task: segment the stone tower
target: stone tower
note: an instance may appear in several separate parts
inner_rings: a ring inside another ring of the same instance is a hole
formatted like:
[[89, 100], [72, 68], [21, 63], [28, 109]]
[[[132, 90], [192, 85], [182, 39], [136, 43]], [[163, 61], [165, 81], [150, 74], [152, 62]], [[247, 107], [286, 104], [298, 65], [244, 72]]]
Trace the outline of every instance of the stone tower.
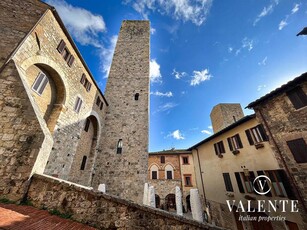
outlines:
[[143, 188], [147, 175], [148, 154], [149, 100], [149, 64], [150, 52], [149, 48], [150, 40], [150, 28], [149, 21], [128, 21], [123, 21], [116, 46], [110, 71], [106, 88], [105, 95], [109, 105], [106, 115], [105, 126], [102, 131], [101, 146], [101, 151], [98, 153], [95, 168], [95, 175], [93, 181], [93, 187], [95, 188], [102, 183], [106, 184], [107, 193], [115, 195], [141, 203], [143, 194]]
[[213, 108], [210, 114], [211, 121], [214, 133], [215, 133], [223, 129], [239, 120], [244, 117], [243, 111], [241, 105], [238, 103], [222, 103], [213, 107]]

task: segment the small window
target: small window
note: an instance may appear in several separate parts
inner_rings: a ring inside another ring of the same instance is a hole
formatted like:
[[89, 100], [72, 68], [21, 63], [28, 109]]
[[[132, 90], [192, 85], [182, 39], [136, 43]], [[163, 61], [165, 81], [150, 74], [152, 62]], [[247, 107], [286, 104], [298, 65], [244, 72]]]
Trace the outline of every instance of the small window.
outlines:
[[243, 148], [243, 147], [239, 134], [236, 134], [236, 135], [229, 138], [227, 138], [228, 143], [230, 151], [233, 151], [238, 149]]
[[35, 91], [38, 95], [42, 95], [43, 92], [46, 86], [49, 81], [47, 76], [42, 72], [40, 72], [37, 77], [32, 87], [33, 91]]
[[84, 129], [87, 133], [88, 132], [90, 124], [90, 119], [88, 118], [87, 117], [86, 122]]
[[139, 100], [139, 93], [136, 93], [134, 97], [136, 101]]
[[307, 96], [301, 87], [297, 87], [287, 92], [287, 96], [288, 96], [295, 109], [299, 109], [303, 107], [307, 106]]
[[77, 96], [76, 102], [75, 103], [75, 107], [74, 108], [75, 112], [79, 113], [79, 112], [81, 108], [82, 103], [82, 99], [81, 98]]
[[69, 67], [71, 67], [74, 61], [74, 57], [70, 52], [66, 46], [66, 43], [62, 40], [64, 39], [62, 39], [59, 44], [57, 48], [58, 51], [62, 56], [67, 63]]
[[89, 92], [91, 88], [91, 84], [88, 79], [87, 79], [85, 74], [83, 73], [81, 77], [80, 83], [83, 85], [85, 89]]
[[167, 171], [167, 179], [173, 179], [172, 176], [172, 171]]
[[152, 171], [152, 179], [157, 179], [157, 171]]
[[96, 104], [99, 108], [101, 101], [101, 100], [99, 96], [98, 96], [96, 100]]
[[83, 73], [81, 77], [80, 83], [83, 85], [85, 84], [86, 78], [85, 74]]
[[245, 191], [241, 180], [240, 173], [239, 172], [235, 172], [235, 175], [237, 183], [240, 193], [245, 193]]
[[307, 163], [307, 146], [305, 140], [302, 138], [298, 138], [300, 139], [290, 140], [292, 141], [287, 141], [287, 144], [294, 158], [297, 163]]
[[160, 158], [160, 162], [163, 163], [165, 163], [165, 156], [161, 156]]
[[193, 186], [192, 185], [191, 175], [184, 175], [184, 179], [185, 185], [187, 187]]
[[226, 191], [231, 192], [233, 192], [233, 189], [230, 176], [229, 173], [223, 173], [223, 176], [225, 185]]
[[182, 157], [183, 161], [183, 164], [189, 164], [189, 157], [187, 155], [186, 157]]
[[80, 170], [84, 170], [85, 168], [86, 162], [87, 160], [87, 156], [83, 156], [83, 157], [81, 165]]
[[104, 109], [103, 108], [103, 104], [104, 105], [102, 101], [100, 105], [100, 110]]
[[216, 155], [222, 155], [220, 154], [225, 153], [225, 149], [224, 146], [223, 141], [221, 141], [219, 142], [214, 144], [214, 147]]
[[122, 154], [122, 148], [123, 146], [122, 139], [119, 139], [118, 143], [117, 144], [117, 154]]
[[244, 183], [245, 189], [248, 193], [253, 193], [253, 187], [252, 183], [249, 178], [249, 176], [246, 176], [244, 172], [241, 172], [241, 178], [242, 178]]
[[58, 52], [61, 53], [63, 52], [66, 45], [64, 41], [62, 40], [64, 39], [62, 39], [59, 44], [57, 48]]
[[247, 137], [250, 145], [254, 145], [256, 143], [265, 142], [263, 141], [268, 141], [269, 139], [266, 133], [262, 124], [260, 124], [250, 129], [246, 130], [245, 131]]

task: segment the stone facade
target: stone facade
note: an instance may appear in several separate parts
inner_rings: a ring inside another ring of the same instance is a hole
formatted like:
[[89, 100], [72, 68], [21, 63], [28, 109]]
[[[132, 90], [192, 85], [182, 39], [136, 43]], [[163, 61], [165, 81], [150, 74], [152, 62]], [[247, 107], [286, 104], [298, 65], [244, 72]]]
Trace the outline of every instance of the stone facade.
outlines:
[[[239, 215], [243, 216], [247, 213], [235, 213], [229, 211], [226, 200], [242, 201], [243, 206], [246, 208], [249, 200], [255, 201], [264, 199], [267, 203], [270, 200], [287, 200], [288, 203], [293, 197], [293, 189], [289, 188], [289, 178], [285, 175], [285, 171], [279, 165], [272, 148], [271, 139], [264, 136], [251, 134], [252, 142], [250, 142], [246, 129], [250, 133], [259, 130], [259, 123], [254, 115], [249, 115], [239, 120], [235, 123], [227, 127], [190, 148], [193, 154], [197, 182], [197, 186], [204, 201], [203, 208], [208, 214], [210, 223], [214, 223], [219, 226], [231, 229], [256, 229], [267, 223], [249, 223], [238, 221]], [[264, 174], [269, 176], [273, 182], [275, 180], [272, 175], [278, 175], [284, 178], [277, 181], [284, 186], [285, 192], [281, 193], [280, 191], [273, 188], [271, 196], [262, 196], [255, 193], [252, 186], [248, 184], [257, 176]], [[304, 229], [302, 219], [299, 213], [292, 213], [288, 208], [284, 214], [280, 208], [275, 212], [266, 213], [267, 216], [285, 216], [286, 220], [296, 224], [300, 229]], [[236, 148], [231, 150], [228, 138], [234, 137], [239, 134], [241, 146], [239, 143]], [[277, 221], [271, 226], [275, 229], [286, 229], [283, 221]], [[216, 153], [217, 149], [214, 146], [218, 143], [223, 143], [223, 147], [219, 155]], [[253, 208], [257, 208], [255, 204], [251, 203]], [[239, 186], [240, 182], [242, 186]]]
[[95, 170], [94, 185], [95, 187], [102, 183], [106, 184], [106, 191], [124, 198], [129, 198], [141, 204], [143, 197], [143, 187], [147, 176], [148, 152], [149, 82], [149, 28], [150, 30], [149, 21], [124, 21], [122, 24], [115, 50], [106, 88], [105, 94], [109, 104], [108, 110], [106, 114], [105, 126], [102, 131], [101, 152], [97, 157]]
[[[306, 211], [307, 203], [307, 189], [306, 185], [307, 171], [307, 163], [297, 163], [291, 150], [287, 144], [288, 141], [292, 141], [301, 138], [305, 141], [305, 147], [301, 146], [306, 150], [307, 136], [307, 95], [307, 73], [305, 73], [279, 88], [262, 98], [261, 98], [247, 106], [254, 109], [258, 120], [263, 124], [264, 124], [267, 131], [270, 136], [275, 155], [280, 167], [286, 169], [291, 178], [291, 184], [295, 189], [297, 197], [299, 200], [300, 208], [300, 212], [304, 220], [304, 229], [307, 229], [307, 215]], [[305, 95], [305, 106], [304, 106], [296, 110], [287, 93], [294, 88], [299, 86], [303, 91]]]
[[237, 121], [244, 117], [243, 111], [240, 104], [236, 103], [222, 103], [213, 107], [212, 112], [211, 110], [210, 116], [214, 133], [215, 133], [223, 129]]
[[179, 230], [189, 229], [193, 230], [200, 229], [208, 229], [217, 230], [221, 228], [198, 222], [173, 214], [161, 210], [143, 206], [119, 198], [115, 196], [98, 193], [93, 192], [87, 188], [56, 179], [40, 175], [34, 175], [31, 180], [31, 183], [27, 194], [27, 198], [35, 207], [42, 208], [49, 210], [55, 209], [63, 213], [71, 214], [73, 219], [85, 224], [101, 229], [141, 229], [164, 230], [168, 229]]

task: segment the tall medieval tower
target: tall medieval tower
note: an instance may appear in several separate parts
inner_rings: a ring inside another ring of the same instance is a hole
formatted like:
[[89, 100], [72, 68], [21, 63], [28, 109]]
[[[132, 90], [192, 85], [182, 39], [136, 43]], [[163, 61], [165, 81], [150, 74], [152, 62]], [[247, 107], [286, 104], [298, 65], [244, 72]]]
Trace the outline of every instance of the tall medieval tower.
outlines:
[[150, 40], [150, 28], [149, 21], [128, 21], [123, 21], [116, 46], [105, 92], [105, 96], [109, 104], [106, 115], [105, 126], [102, 131], [101, 148], [97, 156], [95, 167], [95, 175], [93, 179], [93, 187], [97, 188], [98, 185], [102, 183], [106, 184], [107, 193], [115, 195], [141, 203], [143, 194], [143, 189], [147, 174], [148, 154], [149, 102], [149, 64], [150, 52], [149, 48]]

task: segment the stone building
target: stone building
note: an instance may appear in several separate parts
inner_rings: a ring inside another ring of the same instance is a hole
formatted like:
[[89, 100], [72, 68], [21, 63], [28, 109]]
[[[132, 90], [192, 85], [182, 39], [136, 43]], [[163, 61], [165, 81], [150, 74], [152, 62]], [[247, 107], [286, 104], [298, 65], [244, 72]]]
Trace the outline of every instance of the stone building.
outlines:
[[[280, 205], [275, 212], [261, 212], [256, 202], [263, 199], [265, 203], [272, 200], [287, 200], [284, 202], [289, 202], [296, 199], [293, 189], [289, 184], [290, 179], [285, 171], [278, 163], [271, 145], [271, 138], [269, 138], [262, 125], [257, 120], [255, 114], [244, 117], [215, 133], [211, 136], [196, 144], [189, 149], [193, 154], [197, 186], [202, 197], [203, 201], [203, 209], [206, 210], [209, 217], [209, 222], [214, 223], [219, 226], [231, 229], [287, 229], [304, 229], [301, 216], [297, 212], [292, 213], [289, 208], [284, 213]], [[257, 194], [254, 189], [256, 186], [254, 183], [255, 178], [260, 175], [264, 175], [270, 178], [273, 185], [270, 192], [265, 195], [267, 196]], [[242, 218], [248, 216], [257, 218], [261, 217], [265, 218], [269, 216], [274, 217], [282, 216], [286, 217], [286, 221], [273, 221], [269, 222], [263, 221], [242, 221]], [[246, 211], [249, 206], [254, 209], [260, 211], [247, 213], [243, 211], [240, 201]], [[230, 202], [234, 211], [230, 211], [226, 200], [235, 200], [235, 203]]]
[[264, 126], [270, 138], [273, 150], [279, 166], [284, 169], [291, 179], [291, 184], [299, 201], [300, 207], [300, 211], [304, 219], [305, 229], [307, 229], [307, 215], [306, 211], [307, 203], [307, 189], [306, 185], [307, 177], [307, 95], [307, 73], [303, 73], [303, 74], [294, 79], [255, 101], [250, 103], [247, 107], [255, 110], [257, 118]]
[[149, 153], [148, 164], [148, 180], [149, 184], [154, 186], [156, 194], [156, 206], [170, 211], [175, 211], [176, 207], [175, 200], [175, 187], [177, 186], [181, 189], [184, 209], [185, 212], [191, 212], [190, 197], [190, 189], [196, 188], [196, 180], [194, 170], [194, 162], [191, 151], [171, 149], [158, 152], [153, 152]]
[[19, 1], [6, 0], [0, 2], [0, 25], [1, 29], [0, 58], [0, 171], [2, 178], [0, 185], [0, 194], [19, 200], [23, 194], [28, 178], [34, 173], [42, 173], [87, 186], [93, 186], [96, 190], [100, 183], [105, 183], [109, 193], [139, 202], [142, 200], [143, 185], [146, 179], [148, 135], [149, 50], [149, 21], [124, 21], [121, 28], [106, 89], [107, 100], [97, 85], [90, 71], [56, 11], [53, 7], [36, 0]]

